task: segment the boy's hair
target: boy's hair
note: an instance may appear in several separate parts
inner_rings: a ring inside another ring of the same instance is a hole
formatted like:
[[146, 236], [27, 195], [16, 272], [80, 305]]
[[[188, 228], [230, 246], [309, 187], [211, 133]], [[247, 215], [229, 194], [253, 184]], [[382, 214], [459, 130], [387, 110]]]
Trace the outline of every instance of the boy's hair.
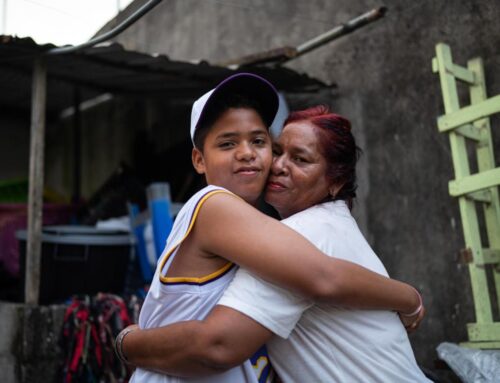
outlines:
[[265, 120], [262, 110], [262, 106], [258, 100], [251, 99], [242, 94], [232, 94], [232, 95], [215, 100], [211, 106], [210, 109], [206, 110], [204, 117], [200, 124], [196, 130], [193, 138], [194, 146], [203, 153], [204, 144], [206, 137], [210, 130], [219, 118], [229, 109], [251, 109], [256, 111], [264, 122]]

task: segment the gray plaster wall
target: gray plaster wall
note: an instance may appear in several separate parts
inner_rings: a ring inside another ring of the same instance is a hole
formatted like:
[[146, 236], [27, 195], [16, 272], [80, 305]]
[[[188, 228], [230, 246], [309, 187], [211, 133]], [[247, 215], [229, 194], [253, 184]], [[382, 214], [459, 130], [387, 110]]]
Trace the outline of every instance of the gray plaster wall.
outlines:
[[[500, 24], [498, 20], [500, 4], [497, 0], [460, 1], [437, 0], [433, 1], [387, 0], [388, 13], [385, 18], [351, 35], [331, 43], [286, 65], [325, 81], [338, 83], [338, 91], [325, 97], [334, 110], [352, 119], [355, 134], [364, 151], [359, 168], [359, 200], [356, 213], [367, 237], [393, 277], [412, 283], [422, 291], [428, 311], [427, 317], [421, 328], [411, 339], [419, 362], [430, 369], [436, 357], [434, 349], [442, 341], [466, 341], [466, 323], [475, 321], [467, 268], [456, 263], [458, 253], [464, 244], [457, 202], [448, 196], [447, 183], [453, 176], [448, 138], [437, 132], [436, 117], [444, 112], [438, 78], [430, 69], [436, 43], [442, 41], [451, 45], [455, 62], [464, 65], [469, 57], [481, 56], [484, 60], [489, 95], [500, 94]], [[241, 0], [170, 0], [162, 3], [151, 13], [116, 39], [129, 49], [167, 54], [171, 59], [220, 61], [284, 45], [296, 45], [382, 3], [372, 0], [291, 0], [287, 1]], [[497, 164], [500, 151], [497, 119], [492, 119], [497, 152]], [[141, 3], [136, 0], [118, 19], [123, 18]], [[305, 98], [303, 107], [312, 101]]]
[[0, 328], [0, 360], [1, 382], [6, 383], [27, 383], [54, 382], [58, 380], [58, 374], [62, 358], [62, 353], [58, 343], [63, 321], [65, 306], [56, 305], [50, 306], [34, 306], [4, 302], [0, 302], [0, 317], [2, 321]]

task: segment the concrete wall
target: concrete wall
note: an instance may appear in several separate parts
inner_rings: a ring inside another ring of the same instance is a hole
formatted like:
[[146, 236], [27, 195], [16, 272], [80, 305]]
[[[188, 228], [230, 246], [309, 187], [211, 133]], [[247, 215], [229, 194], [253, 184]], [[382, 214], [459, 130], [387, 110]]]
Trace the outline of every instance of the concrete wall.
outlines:
[[61, 351], [58, 345], [59, 338], [62, 328], [65, 306], [41, 306], [37, 307], [28, 305], [0, 302], [0, 317], [2, 321], [0, 328], [0, 360], [1, 382], [6, 383], [25, 383], [54, 382], [58, 380], [57, 376], [62, 359]]
[[[475, 321], [467, 268], [456, 263], [458, 252], [464, 245], [457, 202], [448, 196], [447, 183], [453, 176], [449, 144], [445, 136], [437, 132], [436, 117], [444, 112], [438, 77], [430, 71], [435, 43], [443, 41], [451, 45], [455, 61], [463, 65], [469, 57], [481, 56], [484, 60], [489, 95], [500, 93], [500, 59], [498, 48], [500, 41], [499, 2], [495, 0], [479, 0], [474, 2], [437, 0], [433, 1], [387, 0], [388, 14], [383, 20], [332, 43], [288, 64], [293, 68], [324, 80], [338, 83], [338, 94], [328, 97], [332, 107], [352, 120], [355, 133], [365, 152], [360, 164], [360, 201], [357, 208], [364, 232], [392, 276], [412, 283], [422, 291], [428, 308], [427, 318], [420, 331], [411, 337], [418, 360], [432, 369], [436, 345], [443, 341], [457, 342], [466, 340], [465, 323]], [[329, 0], [291, 1], [237, 0], [225, 1], [171, 0], [162, 3], [154, 11], [116, 39], [130, 49], [167, 54], [170, 58], [179, 60], [202, 59], [215, 62], [284, 45], [296, 45], [382, 3], [374, 0]], [[121, 17], [125, 16], [141, 2], [135, 1]], [[500, 149], [498, 132], [494, 132], [496, 147]]]

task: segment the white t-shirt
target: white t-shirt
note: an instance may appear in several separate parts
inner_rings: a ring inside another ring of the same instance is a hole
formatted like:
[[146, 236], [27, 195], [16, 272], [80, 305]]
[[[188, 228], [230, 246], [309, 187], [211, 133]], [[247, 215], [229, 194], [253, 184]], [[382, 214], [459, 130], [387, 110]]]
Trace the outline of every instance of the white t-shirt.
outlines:
[[[417, 365], [405, 330], [396, 313], [387, 311], [350, 310], [328, 305], [318, 305], [256, 277], [244, 270], [239, 270], [218, 304], [230, 307], [247, 315], [276, 334], [267, 345], [272, 364], [284, 382], [339, 382], [343, 383], [358, 382], [428, 382]], [[303, 235], [326, 254], [354, 262], [383, 275], [387, 275], [386, 270], [361, 233], [344, 201], [321, 203], [281, 221]]]

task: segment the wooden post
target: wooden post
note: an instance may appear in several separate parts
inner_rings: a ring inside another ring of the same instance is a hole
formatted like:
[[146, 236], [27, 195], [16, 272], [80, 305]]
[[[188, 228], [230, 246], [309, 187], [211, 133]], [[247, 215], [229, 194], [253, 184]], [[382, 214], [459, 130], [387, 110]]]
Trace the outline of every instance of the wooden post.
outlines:
[[46, 80], [47, 76], [46, 65], [42, 58], [37, 58], [34, 63], [32, 91], [32, 105], [30, 151], [29, 186], [28, 207], [28, 233], [26, 255], [25, 290], [25, 301], [29, 304], [38, 304], [39, 297], [40, 277], [41, 251], [42, 215], [43, 202], [44, 170], [45, 119], [46, 99]]

